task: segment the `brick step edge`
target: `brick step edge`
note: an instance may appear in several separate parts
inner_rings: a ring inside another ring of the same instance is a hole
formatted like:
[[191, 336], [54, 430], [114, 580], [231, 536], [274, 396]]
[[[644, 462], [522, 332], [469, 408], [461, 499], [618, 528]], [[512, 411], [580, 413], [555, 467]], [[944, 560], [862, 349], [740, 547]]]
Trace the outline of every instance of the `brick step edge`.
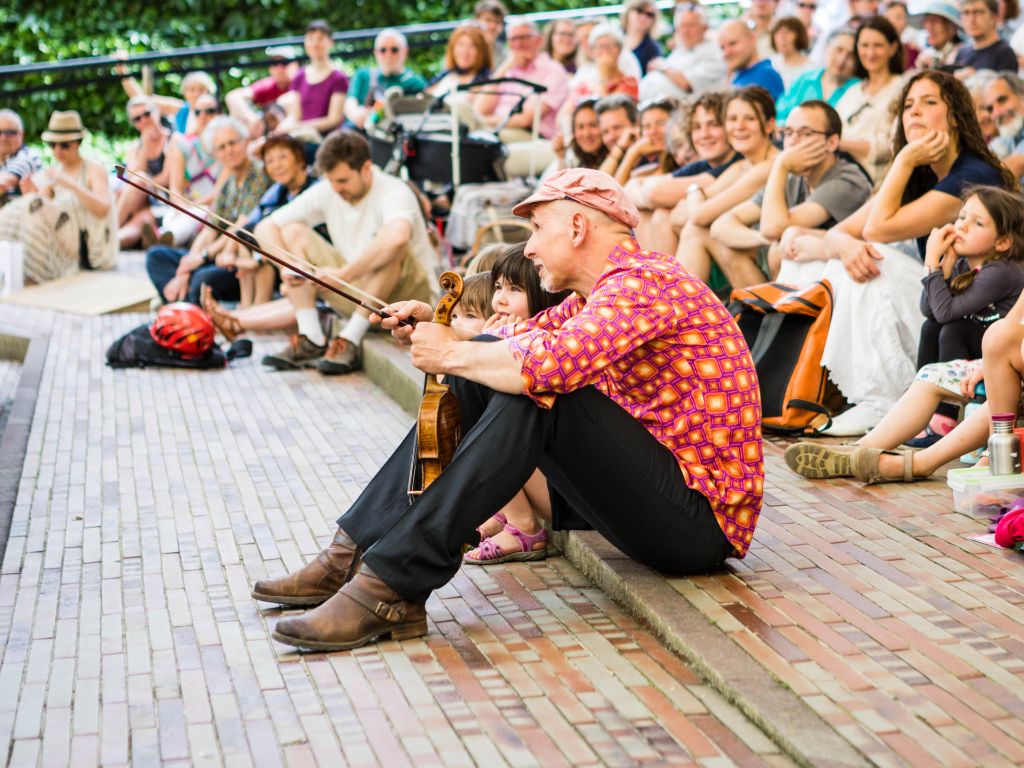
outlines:
[[[570, 562], [627, 611], [654, 632], [674, 652], [683, 657], [708, 684], [738, 708], [797, 764], [811, 768], [826, 765], [845, 768], [859, 768], [873, 764], [797, 695], [779, 681], [721, 629], [715, 626], [662, 576], [622, 554], [599, 534], [593, 531], [555, 532], [554, 541]], [[386, 336], [370, 335], [363, 342], [363, 364], [368, 377], [411, 414], [416, 414], [422, 391], [423, 375], [413, 367], [406, 351]]]

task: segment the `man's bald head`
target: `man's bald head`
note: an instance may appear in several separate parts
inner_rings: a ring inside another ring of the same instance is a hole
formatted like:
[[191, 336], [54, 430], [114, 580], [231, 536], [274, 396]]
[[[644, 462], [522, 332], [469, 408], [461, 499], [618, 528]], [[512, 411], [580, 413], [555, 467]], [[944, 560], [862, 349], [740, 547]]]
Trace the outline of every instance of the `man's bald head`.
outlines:
[[757, 38], [745, 21], [739, 20], [733, 20], [725, 23], [720, 29], [718, 39], [723, 58], [730, 74], [746, 69], [757, 62]]
[[707, 30], [707, 22], [702, 12], [692, 6], [681, 6], [674, 17], [675, 34], [684, 47], [693, 48], [703, 41]]

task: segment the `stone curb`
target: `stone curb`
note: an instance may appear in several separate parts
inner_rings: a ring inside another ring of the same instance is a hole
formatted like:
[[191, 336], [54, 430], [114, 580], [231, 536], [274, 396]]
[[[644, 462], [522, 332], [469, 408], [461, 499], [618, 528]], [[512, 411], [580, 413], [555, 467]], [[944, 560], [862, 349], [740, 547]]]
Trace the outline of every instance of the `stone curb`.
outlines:
[[0, 359], [19, 360], [22, 364], [20, 375], [5, 427], [0, 438], [0, 563], [3, 562], [23, 467], [30, 432], [48, 347], [48, 339], [41, 337], [29, 338], [5, 332], [0, 328]]
[[[857, 768], [873, 765], [796, 694], [784, 686], [723, 631], [715, 626], [662, 576], [627, 557], [594, 531], [557, 532], [554, 538], [567, 558], [603, 591], [658, 635], [672, 651], [684, 658], [718, 692], [734, 704], [794, 761], [807, 768], [826, 766]], [[415, 414], [421, 397], [423, 375], [412, 366], [406, 353], [385, 337], [368, 337], [363, 344], [364, 367], [369, 377], [406, 410]]]

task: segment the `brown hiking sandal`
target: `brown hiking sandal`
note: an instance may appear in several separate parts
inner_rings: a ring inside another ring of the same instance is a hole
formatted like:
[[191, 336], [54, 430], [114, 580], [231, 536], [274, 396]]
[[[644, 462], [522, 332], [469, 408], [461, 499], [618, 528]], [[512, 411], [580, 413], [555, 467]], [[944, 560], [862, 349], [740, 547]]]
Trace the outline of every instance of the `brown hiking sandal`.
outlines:
[[264, 356], [262, 363], [277, 370], [297, 370], [309, 367], [314, 367], [327, 350], [327, 345], [317, 345], [312, 342], [304, 335], [292, 335], [288, 346], [279, 353]]

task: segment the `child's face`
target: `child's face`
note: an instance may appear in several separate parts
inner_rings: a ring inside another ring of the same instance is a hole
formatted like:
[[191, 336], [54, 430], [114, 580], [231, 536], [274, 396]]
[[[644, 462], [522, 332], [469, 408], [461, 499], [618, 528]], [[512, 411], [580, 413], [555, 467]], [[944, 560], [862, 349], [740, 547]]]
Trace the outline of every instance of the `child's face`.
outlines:
[[470, 308], [457, 304], [453, 311], [451, 321], [451, 326], [455, 328], [462, 328], [480, 334], [486, 321], [486, 317], [481, 317], [477, 312]]
[[530, 317], [527, 295], [521, 287], [515, 285], [503, 277], [498, 277], [495, 281], [495, 290], [492, 300], [492, 308], [496, 314], [513, 316], [525, 319]]
[[956, 238], [953, 248], [957, 256], [978, 256], [988, 254], [995, 250], [996, 242], [999, 238], [994, 221], [987, 210], [975, 195], [967, 199], [962, 207], [955, 224]]

